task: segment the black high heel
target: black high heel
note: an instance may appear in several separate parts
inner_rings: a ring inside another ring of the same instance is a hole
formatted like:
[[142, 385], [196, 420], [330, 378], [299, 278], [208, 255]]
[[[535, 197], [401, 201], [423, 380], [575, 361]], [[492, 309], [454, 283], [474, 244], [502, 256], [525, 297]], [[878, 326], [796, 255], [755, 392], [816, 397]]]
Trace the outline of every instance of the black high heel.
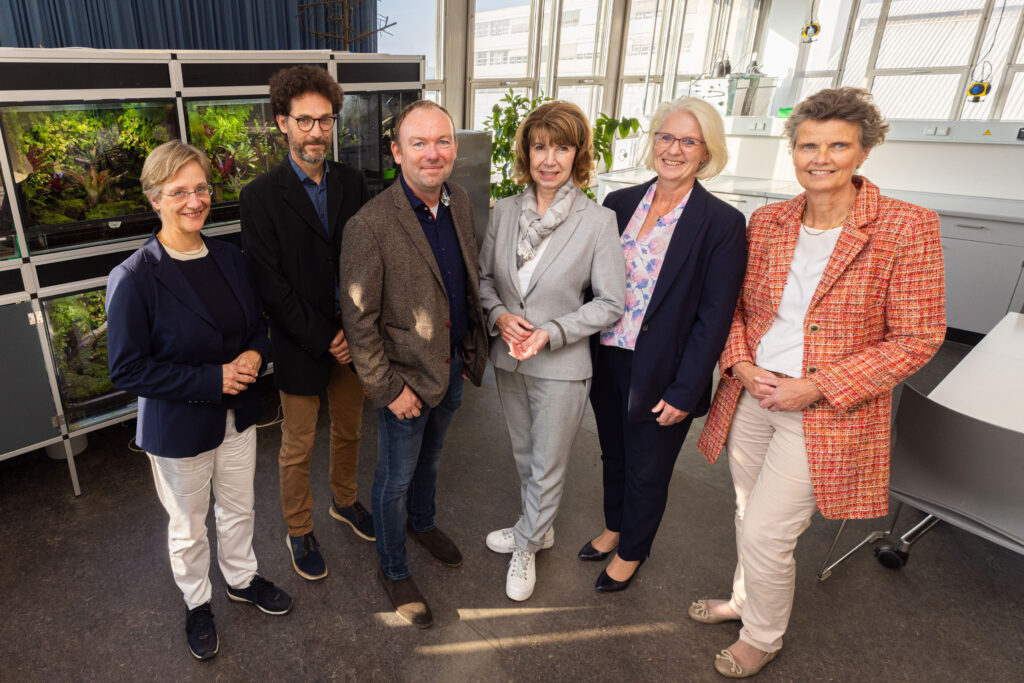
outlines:
[[610, 577], [603, 569], [596, 582], [595, 589], [599, 592], [618, 592], [627, 589], [637, 574], [641, 565], [643, 564], [645, 560], [641, 560], [628, 579], [622, 581], [618, 581]]
[[615, 549], [605, 552], [595, 549], [589, 540], [581, 549], [578, 553], [578, 558], [583, 561], [601, 561], [606, 559]]

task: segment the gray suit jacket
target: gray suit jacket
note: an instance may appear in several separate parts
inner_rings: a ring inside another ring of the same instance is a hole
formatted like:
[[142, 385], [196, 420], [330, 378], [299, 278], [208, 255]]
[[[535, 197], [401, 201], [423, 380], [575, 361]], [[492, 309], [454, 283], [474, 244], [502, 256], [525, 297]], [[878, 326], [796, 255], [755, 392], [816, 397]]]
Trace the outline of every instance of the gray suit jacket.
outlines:
[[[436, 258], [400, 182], [396, 182], [368, 202], [347, 223], [343, 232], [340, 268], [340, 300], [344, 330], [358, 376], [375, 407], [384, 408], [399, 395], [406, 383], [427, 406], [436, 407], [448, 389], [450, 364], [449, 315], [448, 301]], [[467, 306], [468, 328], [463, 344], [466, 375], [479, 386], [486, 364], [487, 339], [480, 305], [478, 278], [478, 254], [469, 195], [460, 185], [449, 183], [451, 213], [467, 273]]]
[[[623, 315], [625, 296], [625, 266], [614, 213], [580, 194], [563, 224], [552, 233], [525, 292], [520, 292], [516, 256], [522, 195], [503, 199], [495, 205], [480, 254], [480, 291], [489, 335], [500, 337], [491, 341], [490, 359], [496, 368], [549, 379], [579, 380], [591, 377], [592, 368], [588, 338]], [[534, 357], [520, 363], [508, 354], [509, 347], [501, 338], [496, 323], [499, 316], [507, 312], [515, 313], [548, 333], [551, 343]]]

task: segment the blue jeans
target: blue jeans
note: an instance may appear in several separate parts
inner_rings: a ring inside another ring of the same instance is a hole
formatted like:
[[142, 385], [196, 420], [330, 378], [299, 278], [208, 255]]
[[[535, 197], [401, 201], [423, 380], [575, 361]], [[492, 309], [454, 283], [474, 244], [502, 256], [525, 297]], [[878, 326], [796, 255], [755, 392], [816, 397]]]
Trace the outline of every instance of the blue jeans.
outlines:
[[419, 533], [435, 529], [435, 491], [442, 447], [454, 415], [462, 400], [463, 390], [461, 353], [455, 352], [452, 357], [448, 390], [438, 405], [432, 408], [423, 405], [419, 418], [398, 419], [389, 408], [378, 409], [378, 458], [372, 491], [372, 510], [376, 528], [376, 547], [385, 576], [395, 581], [410, 575], [406, 560], [405, 511], [411, 527]]

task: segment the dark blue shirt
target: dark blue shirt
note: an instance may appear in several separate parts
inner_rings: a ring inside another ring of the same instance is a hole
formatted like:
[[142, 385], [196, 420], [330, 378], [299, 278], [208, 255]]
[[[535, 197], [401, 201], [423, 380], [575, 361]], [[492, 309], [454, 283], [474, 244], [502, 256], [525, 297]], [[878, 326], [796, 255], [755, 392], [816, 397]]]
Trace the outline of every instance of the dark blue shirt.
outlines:
[[452, 351], [460, 346], [466, 335], [468, 323], [467, 312], [467, 274], [463, 258], [449, 207], [449, 194], [447, 186], [443, 184], [438, 206], [436, 219], [427, 204], [414, 195], [400, 175], [400, 181], [433, 252], [442, 277], [448, 300], [450, 315], [450, 339]]
[[[319, 184], [315, 183], [301, 168], [289, 154], [288, 159], [301, 182], [315, 209], [326, 235], [330, 240], [330, 232], [328, 223], [327, 190], [326, 176], [329, 170], [329, 165], [324, 162], [322, 178]], [[339, 308], [339, 273], [335, 271], [335, 309]]]
[[330, 237], [330, 232], [328, 224], [327, 191], [326, 176], [328, 172], [328, 165], [324, 163], [324, 172], [318, 185], [313, 179], [301, 169], [289, 153], [288, 158], [292, 167], [298, 176], [318, 215], [325, 233]]

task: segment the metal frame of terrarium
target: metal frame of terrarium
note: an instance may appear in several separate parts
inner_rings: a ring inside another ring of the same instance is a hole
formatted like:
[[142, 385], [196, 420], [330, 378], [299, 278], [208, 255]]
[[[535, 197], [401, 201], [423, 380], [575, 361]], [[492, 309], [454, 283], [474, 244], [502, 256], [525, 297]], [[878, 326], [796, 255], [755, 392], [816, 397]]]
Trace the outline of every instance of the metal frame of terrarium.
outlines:
[[[43, 77], [32, 82], [9, 67], [0, 78], [0, 106], [56, 103], [172, 101], [176, 112], [179, 138], [188, 141], [187, 101], [269, 97], [269, 73], [288, 64], [307, 63], [323, 65], [336, 80], [339, 74], [356, 74], [355, 82], [341, 82], [346, 93], [423, 89], [424, 57], [366, 54], [332, 53], [327, 51], [179, 52], [0, 48], [0, 67], [10, 64], [67, 68], [79, 75], [79, 87], [31, 89], [35, 82], [52, 83]], [[70, 439], [132, 418], [135, 410], [119, 408], [109, 414], [92, 417], [68, 426], [45, 307], [54, 298], [105, 288], [108, 271], [146, 241], [149, 235], [130, 236], [122, 240], [89, 243], [33, 254], [27, 241], [4, 134], [0, 125], [0, 164], [5, 192], [12, 192], [10, 203], [19, 253], [0, 260], [0, 306], [22, 306], [28, 310], [29, 324], [34, 326], [38, 347], [25, 352], [41, 353], [52, 404], [54, 435], [0, 454], [0, 460], [59, 443], [63, 446], [75, 495], [81, 493]], [[103, 71], [158, 74], [158, 87], [87, 87], [104, 76]], [[204, 234], [237, 241], [239, 230], [237, 219], [203, 228]], [[385, 78], [366, 82], [364, 76], [403, 73], [403, 81], [389, 81]], [[333, 158], [339, 158], [338, 127], [333, 134]], [[11, 288], [20, 274], [22, 288]], [[11, 88], [11, 80], [24, 84]]]

